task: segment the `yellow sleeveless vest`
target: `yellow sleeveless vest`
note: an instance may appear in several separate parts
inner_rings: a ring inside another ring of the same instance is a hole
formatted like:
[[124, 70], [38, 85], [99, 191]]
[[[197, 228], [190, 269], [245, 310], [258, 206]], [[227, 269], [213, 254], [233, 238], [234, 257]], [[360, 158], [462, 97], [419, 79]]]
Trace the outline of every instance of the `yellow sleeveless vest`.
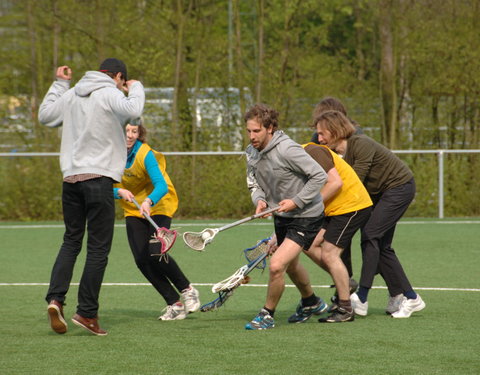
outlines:
[[[161, 172], [167, 184], [168, 190], [167, 194], [156, 204], [151, 207], [151, 215], [164, 215], [172, 217], [178, 208], [178, 196], [171, 180], [166, 171], [166, 161], [164, 155], [160, 152], [151, 149], [145, 142], [139, 149], [133, 163], [130, 168], [126, 168], [122, 177], [121, 183], [115, 185], [115, 187], [124, 188], [132, 192], [135, 196], [136, 200], [140, 203], [152, 192], [154, 187], [146, 170], [144, 162], [148, 152], [152, 151], [157, 161]], [[120, 203], [124, 211], [124, 216], [131, 216], [142, 217], [134, 204], [121, 199]]]
[[[318, 145], [317, 146], [326, 148], [333, 157], [334, 165], [343, 182], [343, 185], [339, 192], [331, 199], [325, 202], [325, 216], [333, 216], [340, 215], [363, 209], [372, 206], [373, 203], [365, 187], [352, 167], [338, 155], [326, 146]], [[313, 143], [309, 143], [302, 146], [313, 145], [317, 145]]]

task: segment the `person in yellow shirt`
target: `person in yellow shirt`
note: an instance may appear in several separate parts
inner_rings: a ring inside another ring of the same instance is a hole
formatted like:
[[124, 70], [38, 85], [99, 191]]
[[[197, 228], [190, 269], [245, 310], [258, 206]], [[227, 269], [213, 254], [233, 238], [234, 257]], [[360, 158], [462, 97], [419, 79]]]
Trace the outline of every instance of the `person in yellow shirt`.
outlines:
[[[184, 320], [189, 313], [197, 311], [200, 307], [199, 292], [193, 287], [171, 255], [168, 259], [151, 255], [160, 253], [160, 243], [151, 237], [155, 230], [143, 215], [148, 214], [159, 227], [170, 228], [172, 218], [178, 207], [178, 197], [174, 187], [166, 171], [166, 163], [164, 155], [155, 151], [145, 142], [146, 130], [143, 125], [135, 125], [127, 124], [126, 129], [126, 134], [128, 154], [126, 166], [121, 182], [115, 185], [114, 190], [115, 199], [123, 198], [120, 202], [125, 214], [128, 241], [137, 266], [142, 273], [155, 289], [160, 293], [167, 303], [166, 311], [158, 320]], [[133, 197], [142, 204], [139, 211], [132, 202]]]
[[[349, 248], [354, 234], [365, 225], [370, 216], [373, 203], [367, 191], [353, 169], [341, 158], [325, 146], [310, 143], [304, 146], [305, 150], [327, 173], [327, 182], [321, 190], [321, 194], [325, 205], [325, 218], [322, 228], [313, 243], [310, 249], [303, 252], [320, 266], [330, 273], [337, 289], [338, 297], [336, 302], [329, 310], [331, 314], [327, 317], [319, 319], [319, 322], [332, 323], [354, 321], [354, 313], [350, 300], [349, 274], [341, 256], [343, 249]], [[299, 264], [294, 268], [287, 269], [288, 274], [299, 290], [306, 280], [303, 266]], [[305, 321], [301, 319], [309, 315], [309, 311], [300, 305], [295, 314], [289, 318], [289, 322]]]

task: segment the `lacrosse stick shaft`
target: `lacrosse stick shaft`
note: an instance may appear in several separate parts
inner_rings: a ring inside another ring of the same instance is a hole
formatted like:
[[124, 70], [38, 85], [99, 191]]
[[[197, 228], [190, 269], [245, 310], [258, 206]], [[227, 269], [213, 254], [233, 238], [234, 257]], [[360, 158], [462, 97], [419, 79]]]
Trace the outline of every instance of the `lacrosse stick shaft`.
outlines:
[[[153, 220], [149, 215], [144, 213], [144, 216], [156, 230], [157, 230], [161, 229], [159, 227]], [[139, 210], [141, 210], [141, 206], [139, 204], [135, 199], [136, 198], [132, 198], [132, 201]]]
[[271, 208], [262, 212], [242, 219], [237, 221], [218, 228], [217, 229], [218, 232], [225, 230], [244, 223], [261, 217], [267, 214], [273, 213], [273, 212], [277, 211], [280, 207], [281, 206], [277, 206], [272, 208]]

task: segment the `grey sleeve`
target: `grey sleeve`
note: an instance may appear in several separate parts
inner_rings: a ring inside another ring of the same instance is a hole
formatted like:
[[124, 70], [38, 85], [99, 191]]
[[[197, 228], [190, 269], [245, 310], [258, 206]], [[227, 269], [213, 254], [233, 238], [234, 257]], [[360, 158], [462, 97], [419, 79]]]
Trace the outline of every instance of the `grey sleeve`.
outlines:
[[314, 159], [310, 157], [300, 145], [289, 146], [285, 152], [289, 156], [288, 161], [290, 168], [294, 171], [305, 176], [306, 180], [305, 184], [301, 191], [294, 197], [292, 199], [299, 208], [303, 208], [307, 204], [314, 200], [327, 180], [327, 174], [324, 170]]
[[70, 85], [70, 81], [58, 79], [52, 84], [44, 98], [39, 108], [38, 117], [39, 122], [49, 127], [57, 127], [62, 125], [63, 121], [64, 98], [63, 96], [69, 89]]

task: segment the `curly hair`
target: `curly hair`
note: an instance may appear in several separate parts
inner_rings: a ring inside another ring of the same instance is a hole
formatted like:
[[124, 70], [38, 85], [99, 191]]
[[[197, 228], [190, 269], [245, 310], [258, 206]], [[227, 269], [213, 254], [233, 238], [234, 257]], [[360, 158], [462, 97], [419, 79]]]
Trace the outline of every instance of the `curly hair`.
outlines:
[[271, 108], [264, 104], [256, 104], [247, 111], [244, 117], [244, 121], [246, 122], [253, 119], [257, 120], [262, 126], [268, 129], [271, 126], [274, 132], [278, 127], [278, 121], [279, 113], [275, 110]]

